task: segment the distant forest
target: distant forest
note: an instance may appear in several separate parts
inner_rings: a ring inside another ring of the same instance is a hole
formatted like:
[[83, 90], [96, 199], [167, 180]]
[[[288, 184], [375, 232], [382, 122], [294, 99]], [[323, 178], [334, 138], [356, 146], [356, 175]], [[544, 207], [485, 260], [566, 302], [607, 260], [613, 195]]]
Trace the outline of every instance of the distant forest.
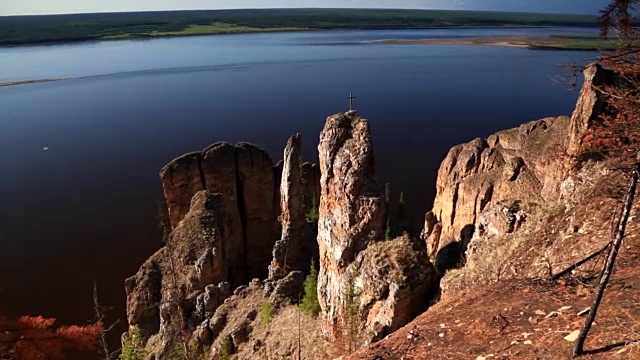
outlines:
[[459, 11], [348, 9], [265, 9], [261, 10], [223, 10], [111, 13], [25, 16], [0, 16], [0, 45], [12, 45], [113, 39], [248, 32], [338, 29], [413, 29], [469, 27], [597, 27], [596, 16]]

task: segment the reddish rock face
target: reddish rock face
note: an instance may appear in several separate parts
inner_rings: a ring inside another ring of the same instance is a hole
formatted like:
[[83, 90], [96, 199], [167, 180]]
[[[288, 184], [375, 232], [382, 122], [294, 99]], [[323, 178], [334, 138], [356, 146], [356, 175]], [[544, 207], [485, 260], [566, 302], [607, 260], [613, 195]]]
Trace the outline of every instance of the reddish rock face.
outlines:
[[191, 199], [197, 191], [204, 190], [205, 186], [203, 177], [200, 169], [201, 153], [195, 152], [181, 156], [168, 164], [161, 170], [160, 175], [164, 190], [164, 194], [168, 208], [171, 225], [172, 228], [176, 227], [178, 223], [188, 213]]
[[584, 69], [584, 83], [574, 111], [572, 116], [569, 134], [569, 141], [567, 149], [568, 155], [574, 157], [580, 156], [584, 150], [583, 142], [584, 136], [599, 126], [601, 122], [600, 115], [607, 110], [606, 97], [597, 88], [606, 85], [614, 85], [619, 79], [613, 71], [605, 69], [600, 64], [591, 64]]
[[279, 236], [278, 231], [276, 204], [274, 202], [274, 165], [269, 155], [263, 150], [251, 144], [241, 143], [236, 146], [236, 153], [238, 188], [241, 193], [238, 205], [244, 227], [244, 246], [246, 274], [246, 280], [257, 278], [264, 279], [267, 275], [273, 247]]
[[566, 117], [541, 119], [513, 129], [502, 131], [490, 136], [487, 140], [476, 139], [466, 144], [456, 146], [451, 149], [439, 169], [436, 186], [436, 195], [433, 208], [427, 215], [421, 237], [426, 242], [431, 256], [454, 242], [467, 244], [480, 224], [480, 215], [484, 210], [500, 201], [519, 201], [537, 203], [546, 199], [555, 199], [559, 197], [559, 186], [565, 175], [565, 160], [557, 154], [567, 135], [570, 120]]
[[220, 142], [209, 147], [201, 153], [190, 153], [174, 160], [162, 169], [160, 174], [169, 211], [172, 228], [176, 228], [188, 211], [191, 199], [195, 193], [205, 189], [222, 195], [221, 207], [228, 218], [229, 239], [224, 249], [223, 257], [230, 260], [229, 281], [235, 285], [243, 284], [252, 278], [264, 278], [267, 274], [267, 268], [271, 260], [271, 252], [278, 235], [277, 208], [275, 202], [275, 182], [273, 162], [266, 152], [252, 144], [240, 143], [235, 146], [225, 142]]
[[368, 121], [363, 119], [355, 111], [329, 117], [320, 138], [319, 152], [321, 176], [321, 193], [319, 214], [318, 241], [320, 249], [320, 270], [318, 282], [318, 295], [323, 315], [322, 332], [329, 339], [340, 338], [349, 326], [349, 317], [353, 315], [354, 305], [358, 309], [356, 321], [359, 335], [354, 340], [360, 345], [380, 338], [404, 325], [425, 309], [431, 296], [436, 292], [438, 281], [435, 269], [428, 261], [424, 243], [407, 235], [391, 240], [384, 240], [384, 229], [387, 221], [386, 204], [382, 188], [376, 183], [373, 148]]
[[203, 151], [201, 167], [206, 189], [212, 192], [221, 194], [221, 206], [227, 219], [229, 228], [229, 238], [224, 247], [222, 255], [229, 264], [229, 281], [234, 285], [239, 285], [245, 283], [247, 279], [245, 263], [246, 256], [245, 251], [245, 232], [239, 200], [238, 169], [236, 159], [236, 147], [228, 143], [223, 142], [212, 145]]
[[615, 84], [618, 80], [614, 73], [597, 65], [590, 65], [584, 70], [585, 81], [572, 117], [548, 118], [524, 124], [516, 128], [498, 132], [485, 140], [479, 139], [452, 148], [441, 165], [437, 175], [436, 194], [433, 208], [426, 218], [424, 229], [421, 236], [435, 253], [455, 241], [466, 241], [481, 224], [481, 215], [483, 211], [500, 202], [538, 203], [556, 200], [563, 195], [571, 179], [567, 177], [585, 150], [583, 142], [584, 136], [600, 125], [600, 114], [607, 111], [604, 96], [597, 90], [598, 86]]

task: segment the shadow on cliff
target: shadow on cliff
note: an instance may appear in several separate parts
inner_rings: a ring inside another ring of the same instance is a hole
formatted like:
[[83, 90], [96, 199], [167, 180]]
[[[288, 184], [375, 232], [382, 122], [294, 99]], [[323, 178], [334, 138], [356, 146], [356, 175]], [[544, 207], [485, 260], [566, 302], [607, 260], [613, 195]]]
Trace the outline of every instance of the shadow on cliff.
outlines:
[[441, 278], [448, 270], [457, 269], [464, 267], [466, 260], [466, 251], [475, 231], [475, 226], [471, 224], [466, 224], [461, 231], [459, 240], [453, 241], [448, 244], [439, 250], [436, 255], [434, 264], [439, 275]]

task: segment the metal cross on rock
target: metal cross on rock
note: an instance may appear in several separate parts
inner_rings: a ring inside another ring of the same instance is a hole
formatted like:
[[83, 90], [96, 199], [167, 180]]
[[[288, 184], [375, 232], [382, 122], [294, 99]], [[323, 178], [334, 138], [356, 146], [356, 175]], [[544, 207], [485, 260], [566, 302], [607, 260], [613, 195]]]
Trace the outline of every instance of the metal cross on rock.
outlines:
[[347, 98], [349, 101], [349, 111], [353, 111], [354, 110], [353, 107], [353, 101], [356, 97], [350, 92], [349, 97]]

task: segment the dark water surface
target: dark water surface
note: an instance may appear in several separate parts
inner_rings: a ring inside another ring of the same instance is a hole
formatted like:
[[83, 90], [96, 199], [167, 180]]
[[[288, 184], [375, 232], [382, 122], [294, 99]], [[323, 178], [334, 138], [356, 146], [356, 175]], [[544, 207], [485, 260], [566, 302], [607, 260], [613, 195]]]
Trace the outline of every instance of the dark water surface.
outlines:
[[306, 159], [315, 161], [318, 136], [326, 116], [347, 109], [346, 94], [354, 91], [358, 112], [371, 120], [381, 181], [390, 181], [396, 194], [403, 189], [410, 209], [420, 219], [432, 201], [437, 168], [450, 146], [534, 119], [571, 113], [578, 93], [551, 79], [564, 73], [558, 64], [592, 59], [595, 53], [532, 50], [502, 47], [368, 44], [368, 40], [503, 35], [531, 35], [586, 32], [578, 29], [496, 29], [492, 30], [355, 31], [217, 36], [0, 48], [0, 81], [74, 76], [72, 80], [0, 88], [0, 304], [0, 311], [11, 314], [41, 314], [69, 322], [81, 322], [91, 318], [91, 289], [94, 278], [100, 287], [102, 302], [115, 306], [114, 317], [124, 318], [124, 282], [160, 244], [156, 228], [156, 200], [162, 196], [158, 170], [172, 158], [221, 140], [254, 142], [269, 151], [277, 162], [289, 135], [302, 133]]

